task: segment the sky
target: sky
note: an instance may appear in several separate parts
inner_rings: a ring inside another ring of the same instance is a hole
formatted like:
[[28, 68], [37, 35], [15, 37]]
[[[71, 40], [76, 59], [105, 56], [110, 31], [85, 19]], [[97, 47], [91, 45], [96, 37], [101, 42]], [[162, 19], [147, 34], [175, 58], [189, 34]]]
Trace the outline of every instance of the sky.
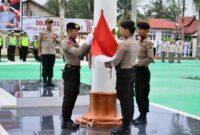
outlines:
[[[197, 15], [197, 11], [196, 13], [195, 8], [193, 4], [192, 0], [186, 0], [186, 9], [185, 16], [188, 16]], [[141, 2], [138, 3], [138, 5], [146, 5], [150, 3], [150, 2], [154, 0], [137, 0]], [[35, 1], [41, 4], [41, 5], [45, 4], [47, 0], [33, 0]], [[142, 8], [139, 8], [140, 11], [142, 11]], [[167, 0], [165, 1], [169, 1], [171, 0]]]

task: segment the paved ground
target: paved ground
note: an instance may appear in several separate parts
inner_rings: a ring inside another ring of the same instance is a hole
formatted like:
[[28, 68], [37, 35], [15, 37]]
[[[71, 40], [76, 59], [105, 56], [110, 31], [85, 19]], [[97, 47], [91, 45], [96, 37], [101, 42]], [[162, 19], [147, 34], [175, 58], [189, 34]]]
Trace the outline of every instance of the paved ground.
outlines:
[[[61, 107], [53, 107], [49, 108], [32, 108], [10, 109], [0, 109], [0, 122], [2, 126], [6, 131], [10, 135], [110, 135], [110, 129], [100, 129], [81, 127], [78, 131], [65, 130], [61, 130], [60, 126], [61, 124]], [[200, 135], [200, 121], [198, 120], [175, 113], [151, 106], [150, 108], [151, 112], [148, 115], [148, 121], [147, 125], [139, 126], [131, 126], [131, 135]], [[88, 108], [87, 106], [76, 106], [73, 113], [73, 119], [75, 119], [79, 116], [84, 114]], [[135, 117], [139, 116], [138, 115], [137, 108], [136, 110]]]
[[[184, 60], [181, 64], [175, 63], [162, 63], [158, 60], [150, 66], [151, 72], [151, 83], [150, 102], [151, 102], [185, 112], [192, 115], [200, 116], [200, 109], [199, 105], [200, 101], [200, 61], [196, 60]], [[0, 64], [0, 80], [39, 80], [40, 64], [32, 59], [28, 59], [28, 62], [24, 63], [18, 61], [14, 63], [8, 63], [6, 59], [2, 59], [4, 60]], [[91, 70], [87, 67], [87, 63], [83, 61], [81, 72], [81, 82], [90, 85], [91, 81]], [[62, 59], [57, 59], [54, 70], [54, 79], [61, 80], [61, 71], [64, 66]]]

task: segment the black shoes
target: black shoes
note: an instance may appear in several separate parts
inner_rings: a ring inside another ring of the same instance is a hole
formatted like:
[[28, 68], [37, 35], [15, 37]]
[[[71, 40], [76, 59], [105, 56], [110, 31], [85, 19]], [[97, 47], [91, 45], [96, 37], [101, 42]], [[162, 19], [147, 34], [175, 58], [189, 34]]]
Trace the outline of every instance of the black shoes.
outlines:
[[77, 130], [79, 127], [79, 125], [75, 123], [71, 120], [67, 120], [69, 121], [64, 121], [61, 126], [62, 129], [68, 129]]
[[111, 134], [114, 135], [129, 135], [130, 133], [130, 127], [124, 127], [122, 126], [118, 128], [114, 128], [111, 130]]
[[47, 87], [47, 80], [45, 79], [43, 79], [43, 87]]
[[53, 84], [51, 79], [48, 79], [48, 82], [46, 78], [43, 78], [43, 87], [55, 87], [55, 84]]
[[147, 120], [146, 117], [139, 116], [137, 119], [133, 120], [132, 121], [133, 124], [136, 125], [142, 125], [147, 124]]
[[55, 83], [54, 85], [51, 81], [47, 83], [47, 86], [51, 87], [55, 87]]

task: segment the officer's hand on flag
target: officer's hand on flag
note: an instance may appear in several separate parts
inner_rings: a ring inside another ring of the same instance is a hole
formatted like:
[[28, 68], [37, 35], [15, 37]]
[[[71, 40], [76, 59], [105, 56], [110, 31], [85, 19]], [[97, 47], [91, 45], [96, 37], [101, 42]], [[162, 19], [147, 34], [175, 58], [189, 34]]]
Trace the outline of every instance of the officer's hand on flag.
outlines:
[[109, 62], [105, 62], [105, 67], [108, 68], [112, 68], [112, 66], [113, 66], [111, 61]]
[[93, 33], [90, 33], [87, 37], [85, 43], [89, 46], [91, 46], [92, 42], [94, 37], [93, 38]]

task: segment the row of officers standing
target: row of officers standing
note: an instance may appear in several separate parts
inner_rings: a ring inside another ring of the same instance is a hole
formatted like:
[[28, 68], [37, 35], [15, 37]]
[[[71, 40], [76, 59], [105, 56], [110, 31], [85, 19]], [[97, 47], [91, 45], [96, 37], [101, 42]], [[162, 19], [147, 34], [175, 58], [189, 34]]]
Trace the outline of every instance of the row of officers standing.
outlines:
[[[9, 31], [7, 38], [6, 36], [5, 46], [7, 49], [7, 55], [8, 61], [13, 62], [15, 61], [16, 48], [18, 48], [20, 60], [23, 60], [21, 61], [26, 62], [27, 57], [30, 45], [28, 36], [26, 32], [21, 32], [20, 35], [16, 36], [14, 32], [15, 31], [11, 31], [10, 33]], [[36, 60], [39, 60], [37, 49], [38, 42], [37, 39], [38, 41], [38, 36], [35, 36], [32, 43], [33, 47], [33, 53], [35, 57]], [[4, 43], [3, 38], [4, 37], [0, 36], [0, 62], [1, 60], [1, 50], [3, 49]]]
[[161, 56], [162, 62], [165, 62], [166, 56], [168, 56], [168, 59], [169, 63], [173, 63], [174, 61], [175, 56], [177, 56], [177, 63], [181, 63], [181, 58], [183, 54], [183, 42], [181, 41], [163, 41], [160, 47], [161, 52]]

